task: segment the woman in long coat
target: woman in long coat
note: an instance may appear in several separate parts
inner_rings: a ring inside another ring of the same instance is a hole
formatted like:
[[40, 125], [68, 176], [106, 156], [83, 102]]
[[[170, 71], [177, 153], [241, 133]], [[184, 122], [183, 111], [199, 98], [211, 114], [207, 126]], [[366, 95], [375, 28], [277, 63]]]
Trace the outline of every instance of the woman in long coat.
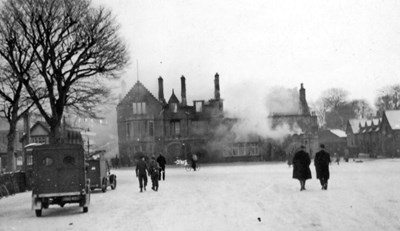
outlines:
[[311, 171], [309, 167], [309, 166], [311, 162], [309, 155], [305, 150], [305, 146], [301, 146], [299, 151], [295, 153], [292, 163], [293, 163], [293, 178], [299, 180], [301, 186], [300, 191], [306, 190], [305, 189], [305, 183], [307, 179], [311, 179]]

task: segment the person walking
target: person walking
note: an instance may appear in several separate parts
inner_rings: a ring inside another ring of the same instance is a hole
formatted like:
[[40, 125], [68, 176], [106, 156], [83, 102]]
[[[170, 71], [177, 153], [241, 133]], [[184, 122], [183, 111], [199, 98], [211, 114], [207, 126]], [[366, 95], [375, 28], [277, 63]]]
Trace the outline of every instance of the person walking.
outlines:
[[338, 166], [340, 161], [340, 156], [336, 153], [334, 153], [335, 160], [337, 164]]
[[325, 151], [325, 146], [324, 144], [320, 144], [321, 151], [317, 152], [315, 156], [314, 163], [316, 170], [317, 179], [319, 179], [322, 187], [322, 190], [327, 190], [328, 184], [328, 180], [330, 176], [329, 169], [329, 165], [331, 161], [330, 155], [329, 153]]
[[287, 155], [287, 163], [289, 167], [290, 168], [292, 164], [292, 154], [289, 152]]
[[163, 182], [165, 179], [165, 174], [166, 160], [164, 156], [163, 156], [161, 152], [160, 151], [159, 155], [156, 160], [160, 167], [159, 181], [160, 179], [161, 181], [161, 174], [162, 176]]
[[309, 167], [309, 166], [311, 162], [309, 155], [305, 150], [305, 146], [302, 145], [299, 151], [294, 154], [293, 161], [292, 160], [293, 168], [293, 178], [299, 180], [301, 186], [300, 191], [306, 190], [305, 185], [307, 179], [311, 179], [311, 171]]
[[147, 181], [148, 180], [147, 177], [148, 167], [146, 161], [145, 163], [145, 158], [143, 155], [140, 160], [138, 162], [136, 166], [136, 177], [138, 177], [139, 182], [140, 192], [146, 191]]
[[197, 163], [198, 158], [196, 154], [193, 154], [191, 159], [192, 163], [192, 167], [194, 171], [196, 171]]
[[154, 154], [151, 158], [149, 166], [149, 176], [151, 177], [152, 185], [152, 190], [157, 191], [158, 191], [159, 183], [158, 185], [159, 177], [159, 173], [160, 167], [156, 160]]

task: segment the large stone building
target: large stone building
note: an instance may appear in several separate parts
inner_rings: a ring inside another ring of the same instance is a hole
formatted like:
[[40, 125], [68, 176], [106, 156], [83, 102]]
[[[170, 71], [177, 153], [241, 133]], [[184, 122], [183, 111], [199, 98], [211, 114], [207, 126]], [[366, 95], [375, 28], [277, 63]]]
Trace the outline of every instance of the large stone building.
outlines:
[[[285, 159], [285, 151], [273, 140], [253, 134], [248, 134], [245, 139], [238, 139], [232, 128], [238, 122], [238, 118], [228, 118], [224, 116], [223, 101], [220, 94], [219, 75], [216, 74], [214, 80], [214, 98], [207, 101], [203, 100], [194, 100], [192, 105], [188, 104], [186, 94], [186, 80], [184, 76], [181, 77], [181, 95], [180, 99], [172, 92], [167, 101], [164, 97], [163, 79], [159, 76], [158, 83], [158, 99], [150, 92], [146, 88], [141, 82], [137, 81], [127, 94], [122, 99], [117, 106], [117, 119], [119, 151], [122, 164], [130, 165], [142, 155], [150, 156], [159, 152], [164, 153], [169, 164], [177, 158], [186, 159], [193, 153], [197, 153], [202, 161], [239, 161]], [[290, 138], [295, 141], [305, 145], [311, 150], [316, 150], [318, 125], [316, 116], [310, 113], [305, 96], [305, 90], [301, 84], [299, 102], [298, 110], [295, 114], [277, 115], [272, 115], [274, 126], [283, 123], [302, 128], [300, 133]]]
[[161, 152], [165, 154], [168, 162], [171, 162], [177, 158], [182, 158], [186, 159], [190, 153], [197, 153], [203, 161], [214, 159], [207, 148], [208, 143], [214, 135], [213, 130], [218, 124], [221, 124], [223, 117], [223, 102], [220, 96], [219, 79], [219, 75], [216, 73], [214, 81], [214, 98], [207, 101], [203, 100], [195, 100], [192, 105], [188, 105], [186, 94], [186, 80], [184, 76], [181, 77], [181, 97], [180, 101], [173, 91], [167, 101], [164, 97], [163, 79], [160, 76], [158, 80], [159, 88], [158, 99], [150, 92], [146, 88], [141, 82], [137, 81], [133, 87], [119, 103], [117, 106], [117, 120], [120, 158], [124, 164], [130, 164], [141, 155], [149, 155]]

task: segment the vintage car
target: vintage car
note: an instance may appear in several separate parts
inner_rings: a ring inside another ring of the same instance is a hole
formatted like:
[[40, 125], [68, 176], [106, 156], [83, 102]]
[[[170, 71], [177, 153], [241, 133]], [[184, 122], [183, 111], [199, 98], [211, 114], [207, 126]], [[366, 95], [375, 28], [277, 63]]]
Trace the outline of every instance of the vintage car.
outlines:
[[96, 151], [89, 156], [91, 157], [87, 160], [88, 168], [88, 177], [90, 180], [90, 186], [91, 190], [97, 189], [100, 188], [103, 192], [107, 192], [107, 188], [109, 185], [113, 191], [117, 187], [117, 182], [116, 175], [110, 173], [110, 167], [107, 160], [104, 157], [104, 151]]
[[34, 209], [37, 217], [42, 216], [42, 209], [47, 209], [50, 205], [57, 204], [62, 207], [68, 203], [78, 203], [83, 209], [84, 213], [88, 212], [88, 206], [90, 203], [90, 181], [86, 174], [86, 166], [83, 145], [75, 144], [60, 144], [54, 145], [44, 144], [33, 148], [32, 155], [33, 178], [32, 199], [32, 209]]

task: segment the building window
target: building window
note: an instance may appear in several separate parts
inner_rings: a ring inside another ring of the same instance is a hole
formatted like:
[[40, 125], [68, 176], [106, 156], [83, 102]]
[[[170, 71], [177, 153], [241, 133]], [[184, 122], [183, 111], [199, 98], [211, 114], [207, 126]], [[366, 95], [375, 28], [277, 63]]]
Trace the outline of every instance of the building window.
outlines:
[[203, 110], [203, 101], [195, 101], [194, 104], [195, 104], [195, 108], [196, 112], [202, 112]]
[[27, 165], [30, 166], [31, 166], [33, 162], [33, 158], [32, 155], [27, 155]]
[[180, 133], [180, 121], [174, 121], [172, 122], [171, 123], [171, 129], [172, 135], [179, 135]]
[[171, 103], [170, 108], [173, 113], [177, 113], [177, 109], [178, 109], [177, 103]]
[[144, 102], [134, 102], [132, 106], [133, 108], [133, 114], [146, 114], [146, 103]]
[[153, 121], [149, 121], [148, 124], [148, 135], [150, 136], [154, 136], [154, 122]]
[[48, 139], [44, 136], [38, 136], [36, 137], [32, 137], [32, 142], [35, 143], [40, 143], [44, 144], [48, 142], [46, 142], [47, 140]]
[[131, 133], [132, 131], [132, 126], [130, 122], [127, 122], [126, 127], [126, 135], [127, 139], [130, 139], [133, 134]]
[[48, 157], [46, 157], [42, 159], [42, 165], [45, 166], [51, 166], [53, 163], [54, 162], [52, 158]]

